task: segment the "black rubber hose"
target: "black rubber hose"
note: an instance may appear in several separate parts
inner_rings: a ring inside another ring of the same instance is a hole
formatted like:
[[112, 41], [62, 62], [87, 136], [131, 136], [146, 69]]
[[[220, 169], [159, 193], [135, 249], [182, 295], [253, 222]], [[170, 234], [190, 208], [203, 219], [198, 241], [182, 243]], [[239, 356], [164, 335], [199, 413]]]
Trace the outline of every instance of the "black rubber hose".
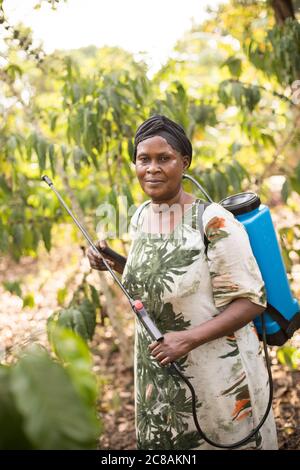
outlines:
[[239, 441], [232, 444], [223, 444], [217, 443], [212, 440], [206, 436], [199, 423], [197, 415], [196, 406], [196, 394], [193, 386], [189, 380], [184, 376], [179, 367], [176, 363], [172, 363], [169, 367], [170, 371], [174, 370], [181, 378], [185, 382], [189, 389], [191, 393], [192, 401], [192, 409], [194, 422], [197, 430], [200, 436], [209, 444], [215, 447], [226, 449], [232, 449], [240, 447], [248, 442], [259, 430], [262, 426], [266, 420], [269, 414], [272, 405], [273, 393], [273, 384], [270, 360], [269, 358], [267, 346], [266, 335], [265, 321], [264, 314], [262, 314], [262, 331], [264, 351], [265, 355], [266, 363], [269, 379], [269, 399], [267, 407], [264, 415], [257, 427], [253, 429], [249, 435]]

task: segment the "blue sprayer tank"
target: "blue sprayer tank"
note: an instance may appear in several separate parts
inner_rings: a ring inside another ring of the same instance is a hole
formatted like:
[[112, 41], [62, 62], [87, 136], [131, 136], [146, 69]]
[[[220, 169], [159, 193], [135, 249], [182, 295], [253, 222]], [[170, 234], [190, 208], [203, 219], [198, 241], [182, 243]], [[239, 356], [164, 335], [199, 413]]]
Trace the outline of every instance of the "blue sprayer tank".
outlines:
[[[230, 211], [244, 226], [248, 234], [253, 253], [255, 257], [262, 275], [265, 284], [267, 297], [267, 308], [265, 314], [267, 341], [269, 345], [282, 345], [292, 336], [296, 329], [300, 328], [300, 309], [298, 301], [292, 295], [284, 264], [269, 208], [265, 205], [261, 204], [259, 197], [253, 192], [243, 192], [223, 199], [220, 203], [223, 207]], [[260, 337], [262, 332], [261, 321], [260, 317], [256, 317], [254, 322]]]

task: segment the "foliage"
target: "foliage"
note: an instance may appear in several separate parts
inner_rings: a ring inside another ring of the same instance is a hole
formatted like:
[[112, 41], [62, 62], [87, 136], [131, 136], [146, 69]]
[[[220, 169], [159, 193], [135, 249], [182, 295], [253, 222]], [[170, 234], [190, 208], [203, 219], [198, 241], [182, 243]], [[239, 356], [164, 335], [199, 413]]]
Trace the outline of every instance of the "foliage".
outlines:
[[[1, 145], [0, 158], [1, 171], [0, 186], [0, 250], [11, 253], [18, 260], [23, 253], [35, 257], [40, 241], [50, 250], [53, 225], [68, 220], [55, 198], [40, 181], [41, 173], [51, 172], [56, 184], [71, 187], [88, 220], [92, 219], [93, 212], [100, 200], [107, 200], [117, 206], [117, 194], [124, 194], [131, 204], [139, 197], [137, 181], [132, 185], [134, 170], [131, 160], [134, 131], [140, 122], [152, 112], [164, 113], [184, 125], [193, 140], [195, 157], [191, 169], [204, 183], [214, 199], [219, 200], [229, 193], [237, 192], [263, 182], [269, 166], [272, 174], [280, 169], [281, 154], [274, 169], [271, 160], [282, 137], [284, 128], [293, 122], [293, 105], [289, 102], [284, 88], [295, 76], [284, 82], [276, 75], [274, 67], [269, 66], [268, 57], [264, 50], [263, 67], [253, 58], [258, 47], [268, 50], [278, 69], [283, 72], [289, 59], [283, 58], [278, 41], [288, 41], [290, 52], [299, 23], [290, 24], [281, 29], [273, 24], [271, 11], [262, 4], [240, 8], [239, 2], [233, 2], [234, 7], [222, 5], [204, 25], [196, 26], [176, 45], [177, 58], [169, 61], [151, 80], [147, 78], [145, 64], [136, 62], [128, 53], [116, 48], [84, 48], [66, 55], [61, 52], [48, 56], [36, 57], [27, 43], [32, 43], [31, 33], [21, 25], [13, 29], [7, 39], [7, 60], [1, 75], [6, 96], [12, 100], [12, 106], [3, 108], [5, 119], [0, 132]], [[287, 177], [285, 188], [286, 197], [299, 187], [299, 176], [292, 163], [283, 169]], [[16, 31], [24, 40], [13, 41]], [[273, 88], [268, 87], [265, 75], [274, 84]], [[298, 139], [296, 130], [290, 141]], [[28, 93], [30, 98], [25, 102], [22, 97]], [[26, 53], [26, 60], [22, 59], [21, 50]], [[115, 61], [107, 60], [114, 55]]]
[[[94, 287], [88, 285], [85, 279], [75, 292], [68, 308], [53, 314], [48, 321], [48, 330], [49, 342], [55, 357], [39, 346], [33, 346], [24, 351], [15, 364], [10, 366], [0, 366], [0, 423], [1, 429], [6, 429], [7, 433], [0, 433], [0, 449], [91, 449], [96, 447], [101, 429], [101, 425], [96, 412], [96, 402], [98, 398], [98, 388], [96, 378], [92, 371], [92, 357], [86, 341], [92, 338], [95, 328], [97, 310], [100, 306], [98, 295]], [[6, 288], [13, 292], [19, 292], [19, 283], [6, 283]]]
[[100, 308], [99, 296], [94, 287], [88, 285], [85, 278], [84, 278], [74, 295], [68, 307], [53, 313], [48, 319], [48, 333], [50, 342], [53, 344], [53, 339], [52, 337], [57, 327], [67, 328], [71, 330], [86, 341], [91, 340], [94, 334], [96, 323], [96, 318], [97, 312]]
[[281, 249], [286, 268], [289, 274], [291, 272], [293, 264], [293, 258], [300, 260], [300, 251], [297, 247], [297, 241], [300, 236], [300, 224], [295, 224], [292, 226], [286, 227], [282, 227], [279, 231], [280, 238], [281, 242]]
[[1, 411], [0, 415], [1, 429], [6, 429], [5, 433], [1, 433], [0, 443], [1, 449], [87, 449], [96, 448], [96, 443], [100, 430], [99, 422], [95, 413], [96, 385], [91, 370], [91, 359], [87, 346], [76, 337], [71, 331], [62, 330], [56, 334], [59, 341], [58, 358], [67, 365], [63, 367], [62, 363], [52, 359], [44, 349], [38, 346], [33, 346], [24, 351], [22, 356], [13, 366], [0, 366], [0, 389]]
[[296, 348], [289, 345], [287, 345], [282, 347], [278, 348], [277, 353], [277, 357], [280, 363], [287, 366], [292, 370], [295, 370], [299, 368], [300, 358], [300, 351]]
[[[184, 126], [193, 143], [194, 155], [190, 171], [217, 202], [227, 195], [250, 189], [259, 192], [264, 203], [268, 201], [269, 194], [265, 181], [271, 175], [282, 175], [286, 178], [282, 190], [283, 202], [293, 209], [295, 193], [300, 194], [300, 167], [297, 149], [300, 138], [300, 111], [294, 87], [299, 79], [300, 59], [298, 17], [291, 17], [281, 24], [276, 23], [272, 2], [231, 0], [210, 11], [210, 17], [202, 24], [195, 24], [176, 44], [172, 57], [150, 80], [146, 64], [120, 48], [96, 48], [92, 46], [69, 52], [60, 51], [46, 55], [41, 44], [36, 44], [29, 28], [22, 24], [10, 25], [0, 0], [0, 29], [4, 39], [0, 68], [0, 111], [3, 118], [0, 123], [0, 253], [19, 261], [22, 256], [39, 257], [41, 245], [50, 253], [57, 225], [69, 222], [69, 217], [53, 194], [40, 180], [43, 173], [51, 175], [56, 186], [91, 230], [95, 228], [95, 209], [100, 202], [110, 202], [118, 211], [118, 195], [125, 195], [130, 206], [143, 200], [132, 162], [134, 132], [138, 125], [152, 113], [164, 113]], [[86, 342], [92, 338], [100, 305], [98, 293], [84, 282], [68, 306], [64, 307], [68, 291], [63, 285], [57, 294], [58, 302], [63, 308], [51, 316], [48, 325], [49, 338], [55, 357], [40, 348], [28, 350], [13, 366], [0, 366], [0, 424], [5, 433], [0, 433], [0, 447], [4, 449], [22, 448], [47, 448], [84, 449], [94, 447], [100, 428], [94, 413], [97, 389]], [[292, 228], [284, 227], [279, 231], [287, 269], [290, 273], [295, 258], [299, 259], [299, 224]], [[12, 293], [23, 297], [23, 307], [34, 307], [34, 295], [30, 292], [22, 296], [21, 280], [5, 282], [4, 287]], [[294, 367], [298, 358], [298, 352], [284, 346], [277, 354], [281, 362]], [[43, 3], [50, 3], [55, 9], [58, 0], [37, 0], [37, 8]], [[127, 234], [120, 234], [122, 245], [126, 251]], [[192, 193], [196, 189], [187, 182], [184, 187]], [[181, 441], [174, 444], [177, 449], [183, 445]], [[73, 236], [78, 241], [77, 228]]]

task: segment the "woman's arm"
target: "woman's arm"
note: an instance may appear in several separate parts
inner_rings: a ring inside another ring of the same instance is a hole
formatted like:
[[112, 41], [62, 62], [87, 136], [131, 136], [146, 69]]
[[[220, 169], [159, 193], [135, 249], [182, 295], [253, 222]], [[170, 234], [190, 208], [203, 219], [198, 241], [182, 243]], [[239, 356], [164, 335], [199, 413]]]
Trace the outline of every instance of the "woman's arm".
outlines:
[[154, 342], [150, 344], [149, 348], [151, 355], [163, 365], [170, 363], [187, 354], [193, 349], [213, 340], [230, 335], [244, 326], [265, 310], [265, 307], [255, 304], [246, 298], [238, 298], [230, 303], [225, 310], [215, 317], [205, 322], [200, 325], [184, 331], [166, 333], [162, 342]]

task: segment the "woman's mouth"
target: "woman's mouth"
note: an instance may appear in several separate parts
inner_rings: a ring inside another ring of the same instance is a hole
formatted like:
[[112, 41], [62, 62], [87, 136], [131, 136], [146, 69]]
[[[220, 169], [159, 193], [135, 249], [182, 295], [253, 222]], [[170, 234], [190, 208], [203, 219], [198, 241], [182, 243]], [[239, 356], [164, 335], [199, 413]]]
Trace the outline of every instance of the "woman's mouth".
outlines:
[[145, 182], [151, 185], [157, 185], [163, 183], [163, 181], [157, 180], [148, 180]]

